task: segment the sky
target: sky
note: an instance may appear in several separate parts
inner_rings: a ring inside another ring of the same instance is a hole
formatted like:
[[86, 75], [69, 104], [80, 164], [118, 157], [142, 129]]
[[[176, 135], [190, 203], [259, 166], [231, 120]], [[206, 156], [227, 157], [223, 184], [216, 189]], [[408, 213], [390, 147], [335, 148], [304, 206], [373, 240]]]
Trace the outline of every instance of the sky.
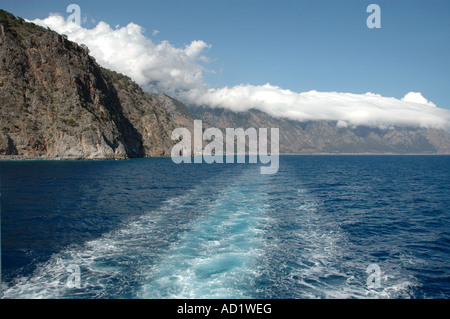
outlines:
[[[128, 1], [74, 0], [70, 1], [0, 0], [0, 8], [68, 35], [70, 40], [86, 44], [99, 63], [129, 76], [148, 91], [162, 91], [188, 103], [230, 108], [237, 111], [258, 108], [272, 115], [280, 115], [300, 120], [317, 119], [341, 120], [340, 125], [353, 125], [366, 124], [387, 126], [399, 123], [450, 128], [450, 40], [450, 0], [392, 0], [388, 1], [372, 0], [176, 0]], [[380, 7], [381, 28], [368, 28], [366, 20], [373, 13], [365, 11], [372, 2]], [[79, 5], [81, 12], [81, 26], [68, 23], [67, 6], [72, 3]]]

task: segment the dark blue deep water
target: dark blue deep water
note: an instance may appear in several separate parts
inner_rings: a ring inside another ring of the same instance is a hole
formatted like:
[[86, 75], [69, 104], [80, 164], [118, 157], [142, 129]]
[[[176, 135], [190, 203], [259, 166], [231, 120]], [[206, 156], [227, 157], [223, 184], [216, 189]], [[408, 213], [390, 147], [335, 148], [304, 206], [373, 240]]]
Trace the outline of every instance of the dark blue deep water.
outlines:
[[169, 159], [140, 159], [125, 161], [56, 161], [0, 162], [1, 186], [1, 234], [2, 298], [450, 298], [450, 156], [281, 156], [279, 172], [273, 175], [260, 175], [260, 164], [175, 164]]

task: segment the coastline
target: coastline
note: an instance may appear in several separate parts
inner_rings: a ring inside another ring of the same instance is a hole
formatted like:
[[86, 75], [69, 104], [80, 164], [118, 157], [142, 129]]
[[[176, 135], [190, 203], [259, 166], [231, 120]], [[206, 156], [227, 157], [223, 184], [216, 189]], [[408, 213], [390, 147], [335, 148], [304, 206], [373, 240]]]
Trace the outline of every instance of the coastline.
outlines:
[[[14, 155], [0, 155], [0, 162], [17, 161], [119, 161], [135, 159], [152, 158], [170, 158], [170, 156], [150, 156], [131, 158], [91, 158], [69, 157], [51, 157], [41, 156], [43, 157], [36, 156]], [[450, 156], [450, 154], [444, 153], [279, 153], [280, 156]]]

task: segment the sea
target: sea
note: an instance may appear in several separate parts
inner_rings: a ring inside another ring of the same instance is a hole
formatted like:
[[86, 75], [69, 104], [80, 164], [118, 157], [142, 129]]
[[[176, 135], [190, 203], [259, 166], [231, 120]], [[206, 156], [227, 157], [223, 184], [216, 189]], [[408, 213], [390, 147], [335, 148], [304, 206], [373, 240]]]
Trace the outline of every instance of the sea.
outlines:
[[260, 174], [261, 163], [208, 163], [176, 164], [169, 158], [150, 158], [115, 161], [0, 161], [1, 205], [1, 299], [33, 298], [66, 299], [298, 299], [446, 299], [450, 297], [450, 156], [352, 155], [282, 155], [280, 159], [278, 173], [269, 175]]

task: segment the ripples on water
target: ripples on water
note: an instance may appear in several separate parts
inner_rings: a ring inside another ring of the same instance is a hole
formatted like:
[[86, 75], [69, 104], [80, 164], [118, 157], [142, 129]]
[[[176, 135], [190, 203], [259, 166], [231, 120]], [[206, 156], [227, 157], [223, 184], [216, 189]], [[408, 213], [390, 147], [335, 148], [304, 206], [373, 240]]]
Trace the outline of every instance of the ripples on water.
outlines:
[[[126, 161], [58, 162], [1, 162], [2, 238], [2, 293], [5, 298], [448, 298], [450, 294], [450, 233], [448, 200], [450, 196], [450, 156], [281, 156], [279, 173], [272, 175], [260, 175], [259, 164], [173, 164], [170, 159], [143, 159]], [[367, 286], [367, 266], [377, 264], [380, 270], [380, 286], [372, 288]], [[74, 265], [80, 269], [80, 288], [67, 286]]]

